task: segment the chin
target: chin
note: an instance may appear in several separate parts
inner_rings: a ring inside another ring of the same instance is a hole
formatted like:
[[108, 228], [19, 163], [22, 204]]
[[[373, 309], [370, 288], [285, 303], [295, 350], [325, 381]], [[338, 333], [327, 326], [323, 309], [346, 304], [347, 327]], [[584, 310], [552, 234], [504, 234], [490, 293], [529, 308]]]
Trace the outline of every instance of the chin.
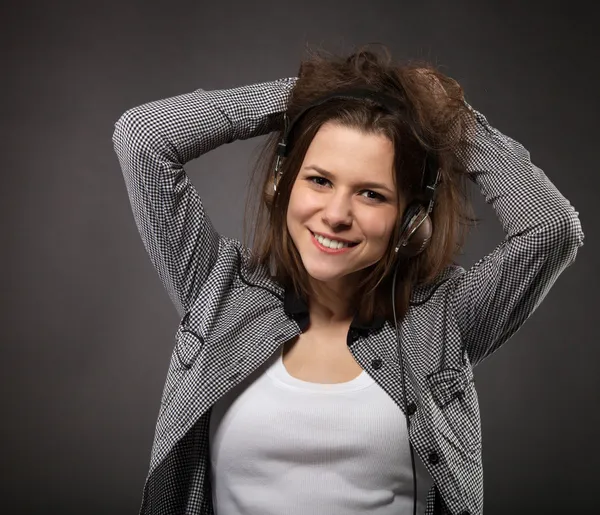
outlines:
[[337, 269], [331, 266], [322, 266], [318, 265], [314, 266], [305, 263], [305, 268], [309, 276], [314, 280], [325, 283], [336, 281], [345, 277], [352, 273], [352, 271]]

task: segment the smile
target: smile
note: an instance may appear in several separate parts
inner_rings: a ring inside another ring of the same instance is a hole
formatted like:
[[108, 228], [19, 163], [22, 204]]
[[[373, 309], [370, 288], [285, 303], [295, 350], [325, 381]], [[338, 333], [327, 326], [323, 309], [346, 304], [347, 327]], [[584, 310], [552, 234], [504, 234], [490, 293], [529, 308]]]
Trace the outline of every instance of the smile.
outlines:
[[311, 231], [312, 240], [315, 245], [322, 251], [331, 254], [337, 254], [349, 251], [358, 244], [356, 243], [342, 242], [328, 239], [322, 236]]

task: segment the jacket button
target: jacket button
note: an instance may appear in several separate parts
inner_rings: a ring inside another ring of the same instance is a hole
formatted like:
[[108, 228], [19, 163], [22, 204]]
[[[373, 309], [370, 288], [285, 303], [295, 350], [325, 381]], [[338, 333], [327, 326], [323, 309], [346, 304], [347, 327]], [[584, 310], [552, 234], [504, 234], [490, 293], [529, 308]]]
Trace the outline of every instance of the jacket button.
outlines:
[[411, 402], [407, 407], [407, 412], [409, 416], [412, 416], [417, 411], [417, 407], [415, 403], [413, 402]]
[[439, 456], [436, 451], [432, 451], [429, 455], [428, 458], [429, 462], [434, 465], [438, 464], [440, 460]]
[[381, 359], [374, 359], [371, 364], [372, 368], [376, 370], [380, 369], [382, 367], [382, 363]]

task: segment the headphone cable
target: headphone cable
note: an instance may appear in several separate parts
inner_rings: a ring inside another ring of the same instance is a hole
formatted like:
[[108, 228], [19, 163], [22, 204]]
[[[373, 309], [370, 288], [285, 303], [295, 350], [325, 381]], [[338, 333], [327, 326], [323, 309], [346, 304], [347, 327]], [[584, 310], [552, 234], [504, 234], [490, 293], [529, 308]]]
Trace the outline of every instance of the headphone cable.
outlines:
[[394, 323], [398, 345], [402, 393], [403, 396], [404, 412], [406, 422], [408, 441], [411, 459], [413, 482], [413, 515], [416, 515], [417, 497], [417, 481], [413, 446], [410, 441], [409, 431], [410, 429], [410, 419], [408, 415], [405, 378], [404, 369], [401, 340], [396, 315], [395, 292], [396, 286], [396, 279], [398, 267], [396, 265], [392, 283], [392, 305], [394, 317]]

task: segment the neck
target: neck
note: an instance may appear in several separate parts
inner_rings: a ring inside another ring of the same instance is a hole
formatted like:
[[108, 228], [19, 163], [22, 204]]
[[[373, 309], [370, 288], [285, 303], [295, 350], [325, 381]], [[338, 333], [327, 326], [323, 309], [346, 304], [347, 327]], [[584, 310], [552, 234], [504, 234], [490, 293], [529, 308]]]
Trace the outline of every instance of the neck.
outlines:
[[341, 288], [332, 288], [327, 285], [321, 285], [313, 289], [313, 293], [308, 300], [308, 305], [311, 323], [314, 326], [349, 325], [354, 317], [356, 309], [356, 305], [353, 300], [354, 294], [346, 288], [346, 292], [342, 293]]

